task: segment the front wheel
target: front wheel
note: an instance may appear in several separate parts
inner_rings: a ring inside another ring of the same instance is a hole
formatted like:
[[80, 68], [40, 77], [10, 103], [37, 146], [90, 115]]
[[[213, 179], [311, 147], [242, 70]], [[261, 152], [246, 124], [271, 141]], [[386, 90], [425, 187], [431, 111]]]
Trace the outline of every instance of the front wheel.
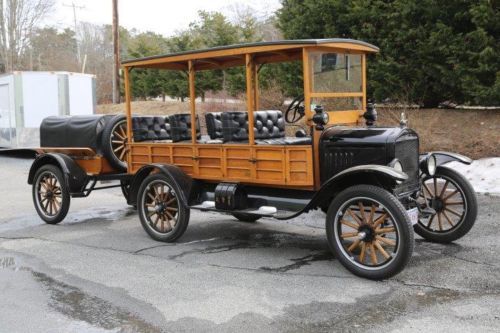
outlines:
[[62, 221], [66, 216], [68, 212], [70, 204], [70, 194], [64, 177], [60, 169], [54, 165], [45, 165], [39, 168], [35, 175], [32, 190], [32, 194], [35, 208], [39, 216], [48, 224], [56, 224]]
[[459, 173], [451, 169], [444, 167], [438, 167], [434, 176], [427, 176], [422, 179], [422, 187], [421, 196], [418, 201], [422, 208], [430, 207], [436, 213], [420, 217], [419, 222], [414, 228], [417, 234], [430, 241], [441, 243], [447, 243], [452, 242], [462, 237], [470, 231], [474, 224], [477, 217], [477, 199], [474, 191], [470, 183]]
[[163, 174], [154, 174], [148, 176], [142, 183], [139, 190], [137, 202], [141, 223], [146, 232], [155, 240], [165, 242], [172, 242], [181, 237], [187, 228], [190, 216], [190, 211], [181, 201], [180, 196], [181, 190], [175, 181]]
[[381, 188], [369, 185], [357, 185], [346, 189], [337, 195], [332, 201], [327, 212], [326, 229], [329, 244], [337, 259], [352, 273], [361, 277], [377, 280], [388, 278], [397, 274], [406, 266], [412, 254], [414, 242], [411, 223], [404, 207], [393, 195]]

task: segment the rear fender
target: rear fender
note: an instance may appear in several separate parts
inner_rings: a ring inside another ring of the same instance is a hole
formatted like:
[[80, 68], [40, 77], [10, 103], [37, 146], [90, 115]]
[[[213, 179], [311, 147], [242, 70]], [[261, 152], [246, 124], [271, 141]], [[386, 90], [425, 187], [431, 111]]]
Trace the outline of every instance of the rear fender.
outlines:
[[136, 172], [131, 183], [129, 199], [129, 204], [137, 204], [137, 197], [140, 186], [145, 178], [152, 173], [161, 173], [167, 176], [171, 181], [176, 183], [180, 189], [180, 202], [187, 208], [193, 181], [191, 177], [188, 175], [178, 167], [174, 165], [164, 164], [151, 164], [142, 167]]
[[28, 174], [28, 184], [33, 184], [35, 175], [38, 169], [44, 165], [51, 164], [60, 168], [64, 177], [70, 193], [81, 193], [88, 182], [87, 173], [71, 158], [65, 154], [57, 153], [46, 153], [38, 156], [33, 163]]

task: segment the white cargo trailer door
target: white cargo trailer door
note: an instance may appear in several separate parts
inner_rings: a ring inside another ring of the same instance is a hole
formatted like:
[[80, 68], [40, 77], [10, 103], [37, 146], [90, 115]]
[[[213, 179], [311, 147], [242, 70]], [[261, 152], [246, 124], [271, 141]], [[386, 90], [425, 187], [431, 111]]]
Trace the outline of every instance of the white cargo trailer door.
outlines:
[[0, 147], [11, 147], [15, 138], [15, 131], [15, 123], [12, 123], [15, 121], [15, 117], [13, 117], [13, 110], [11, 110], [10, 86], [9, 82], [3, 83], [3, 81], [0, 85]]
[[45, 117], [59, 114], [58, 80], [57, 74], [42, 72], [38, 73], [34, 72], [26, 72], [22, 74], [23, 92], [23, 104], [24, 126], [26, 128], [38, 128]]
[[93, 76], [89, 75], [81, 74], [68, 74], [69, 92], [69, 105], [70, 115], [85, 115], [94, 114], [95, 105], [94, 104], [94, 97]]

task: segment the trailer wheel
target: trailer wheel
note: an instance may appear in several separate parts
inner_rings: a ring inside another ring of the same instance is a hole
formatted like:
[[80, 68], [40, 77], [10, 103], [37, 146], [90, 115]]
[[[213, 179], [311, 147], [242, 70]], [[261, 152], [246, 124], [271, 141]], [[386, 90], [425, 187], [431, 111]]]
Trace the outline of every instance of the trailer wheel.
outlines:
[[101, 144], [102, 151], [104, 156], [112, 167], [119, 171], [126, 171], [127, 167], [127, 157], [128, 153], [127, 140], [127, 124], [125, 116], [121, 115], [116, 115], [106, 124], [102, 133]]
[[400, 272], [408, 262], [412, 254], [414, 243], [412, 225], [404, 207], [392, 194], [381, 188], [369, 185], [357, 185], [348, 188], [337, 195], [330, 204], [326, 220], [326, 228], [329, 244], [337, 259], [350, 271], [356, 275], [366, 278], [376, 280], [388, 278]]
[[43, 165], [35, 174], [32, 188], [32, 192], [35, 208], [39, 216], [48, 224], [56, 224], [60, 222], [66, 217], [70, 204], [70, 196], [65, 179], [60, 169], [53, 165]]
[[138, 196], [138, 207], [141, 223], [146, 232], [155, 240], [165, 242], [172, 242], [181, 237], [187, 228], [190, 216], [190, 210], [184, 206], [179, 197], [181, 190], [175, 181], [173, 181], [165, 175], [160, 173], [151, 175], [145, 178], [139, 189]]

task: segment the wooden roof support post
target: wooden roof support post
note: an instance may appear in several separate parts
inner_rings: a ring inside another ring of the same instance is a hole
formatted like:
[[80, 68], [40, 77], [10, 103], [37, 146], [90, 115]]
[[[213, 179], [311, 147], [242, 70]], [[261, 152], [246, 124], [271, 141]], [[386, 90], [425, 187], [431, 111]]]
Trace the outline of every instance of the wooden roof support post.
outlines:
[[362, 54], [361, 56], [361, 60], [362, 80], [362, 95], [363, 93], [362, 102], [362, 107], [364, 113], [366, 111], [367, 101], [367, 96], [366, 81], [367, 83], [366, 74], [367, 69], [366, 64], [366, 54]]
[[123, 67], [124, 79], [124, 83], [125, 103], [127, 123], [127, 139], [128, 143], [132, 143], [132, 123], [131, 108], [131, 104], [130, 77], [130, 72], [131, 68], [129, 67]]
[[311, 98], [312, 88], [311, 79], [312, 73], [310, 61], [309, 56], [309, 52], [307, 48], [303, 48], [303, 71], [304, 93], [304, 101], [305, 113], [308, 125], [312, 127], [313, 147], [313, 154], [314, 176], [314, 185], [317, 190], [321, 187], [320, 174], [319, 147], [319, 140], [321, 132], [316, 130], [315, 126], [312, 122], [314, 112], [311, 108]]
[[254, 135], [254, 129], [253, 131], [254, 123], [254, 116], [253, 112], [255, 111], [255, 105], [254, 100], [255, 96], [254, 91], [254, 81], [255, 77], [254, 72], [255, 67], [253, 63], [253, 57], [250, 53], [245, 55], [246, 72], [246, 77], [247, 99], [248, 123], [249, 144], [253, 146], [255, 142]]
[[189, 59], [188, 63], [189, 89], [190, 102], [191, 122], [191, 134], [192, 144], [196, 144], [197, 139], [196, 126], [197, 122], [196, 121], [196, 103], [195, 98], [196, 100], [195, 83], [195, 71], [193, 61]]
[[258, 64], [254, 62], [253, 67], [254, 81], [253, 79], [254, 86], [254, 102], [255, 110], [260, 110], [260, 101], [259, 88], [258, 69]]

